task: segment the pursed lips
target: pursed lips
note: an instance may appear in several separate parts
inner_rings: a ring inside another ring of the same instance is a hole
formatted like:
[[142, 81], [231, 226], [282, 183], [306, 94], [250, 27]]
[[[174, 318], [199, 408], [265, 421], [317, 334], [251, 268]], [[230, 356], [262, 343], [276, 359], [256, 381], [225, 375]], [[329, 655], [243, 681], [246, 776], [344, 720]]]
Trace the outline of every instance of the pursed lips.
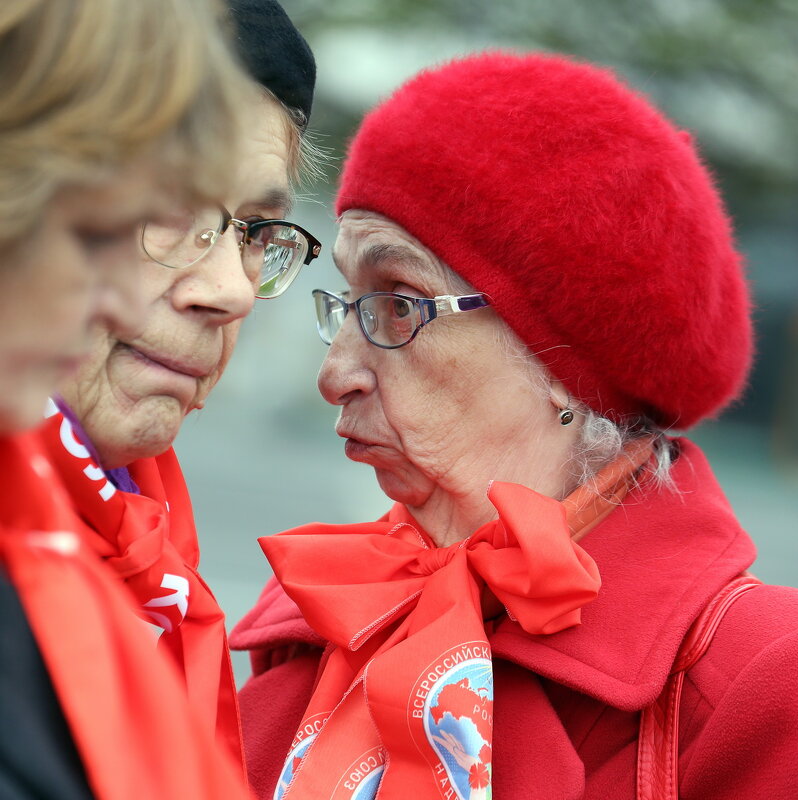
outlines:
[[335, 430], [337, 435], [358, 448], [384, 448], [388, 450], [396, 450], [395, 446], [390, 444], [392, 437], [376, 435], [369, 435], [365, 436], [356, 430], [356, 426], [352, 425], [350, 421], [339, 420]]
[[376, 443], [363, 438], [353, 430], [341, 425], [340, 422], [336, 426], [336, 434], [340, 437], [357, 443], [361, 445], [372, 446]]

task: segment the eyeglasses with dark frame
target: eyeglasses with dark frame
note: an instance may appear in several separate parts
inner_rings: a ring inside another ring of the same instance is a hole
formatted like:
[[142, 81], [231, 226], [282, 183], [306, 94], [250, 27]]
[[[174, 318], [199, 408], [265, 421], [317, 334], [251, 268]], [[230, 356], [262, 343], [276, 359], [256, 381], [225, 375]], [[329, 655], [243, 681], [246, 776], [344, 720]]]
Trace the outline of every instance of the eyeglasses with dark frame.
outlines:
[[321, 254], [321, 244], [315, 237], [298, 225], [284, 220], [255, 218], [248, 221], [235, 218], [222, 206], [196, 212], [180, 211], [162, 220], [146, 223], [142, 229], [141, 244], [147, 256], [163, 266], [179, 269], [191, 266], [204, 258], [229, 227], [235, 231], [244, 268], [248, 275], [259, 274], [255, 296], [262, 299], [273, 299], [285, 292], [303, 267]]
[[376, 292], [365, 294], [352, 303], [343, 295], [337, 295], [325, 290], [317, 289], [312, 292], [316, 306], [318, 332], [323, 342], [330, 345], [350, 311], [355, 311], [363, 334], [370, 343], [384, 349], [394, 349], [404, 346], [414, 339], [420, 329], [438, 317], [481, 309], [490, 305], [490, 299], [482, 293], [457, 296], [445, 295], [428, 298], [419, 298], [391, 292]]

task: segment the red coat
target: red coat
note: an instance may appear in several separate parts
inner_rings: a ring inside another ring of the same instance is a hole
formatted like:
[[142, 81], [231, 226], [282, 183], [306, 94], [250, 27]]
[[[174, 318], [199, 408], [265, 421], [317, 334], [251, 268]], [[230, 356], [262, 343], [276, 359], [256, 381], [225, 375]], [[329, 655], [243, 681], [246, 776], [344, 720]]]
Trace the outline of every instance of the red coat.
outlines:
[[[549, 800], [632, 800], [635, 796], [636, 750], [640, 711], [660, 694], [676, 652], [691, 622], [719, 589], [753, 562], [756, 549], [735, 518], [698, 447], [682, 440], [682, 453], [672, 472], [680, 493], [632, 494], [580, 543], [600, 567], [603, 583], [599, 597], [583, 609], [581, 626], [552, 635], [529, 636], [505, 616], [489, 636], [494, 658], [494, 798]], [[761, 585], [740, 598], [725, 617], [706, 656], [688, 673], [682, 697], [679, 740], [681, 800], [794, 800], [798, 795], [798, 590]], [[310, 696], [324, 644], [305, 624], [293, 603], [270, 581], [255, 608], [240, 623], [230, 639], [234, 648], [251, 650], [254, 675], [239, 694], [251, 783], [261, 797], [271, 798], [282, 763]]]

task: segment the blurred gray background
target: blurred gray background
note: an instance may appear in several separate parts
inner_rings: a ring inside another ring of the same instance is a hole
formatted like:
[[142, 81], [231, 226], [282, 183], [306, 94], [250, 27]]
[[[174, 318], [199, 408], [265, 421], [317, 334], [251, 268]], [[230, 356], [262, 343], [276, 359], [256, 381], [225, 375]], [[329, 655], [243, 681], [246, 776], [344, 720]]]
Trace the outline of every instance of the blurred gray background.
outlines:
[[[538, 0], [287, 0], [282, 4], [313, 47], [318, 65], [318, 84], [311, 130], [332, 157], [327, 180], [308, 189], [292, 217], [322, 240], [325, 252], [279, 301], [260, 301], [244, 325], [236, 354], [204, 410], [188, 418], [176, 445], [194, 502], [202, 549], [202, 571], [233, 625], [254, 602], [270, 572], [256, 538], [308, 521], [346, 522], [373, 519], [389, 507], [368, 467], [349, 462], [333, 429], [336, 413], [316, 393], [315, 376], [326, 349], [317, 337], [310, 290], [342, 288], [329, 256], [336, 232], [330, 204], [341, 156], [361, 114], [420, 68], [484, 48], [538, 49], [567, 53], [613, 67], [654, 100], [676, 123], [692, 131], [735, 217], [739, 244], [747, 257], [756, 303], [758, 360], [745, 398], [721, 418], [690, 433], [705, 449], [739, 517], [760, 547], [755, 572], [766, 581], [798, 586], [798, 176], [798, 0], [585, 0], [556, 3]], [[246, 656], [233, 657], [240, 682], [247, 674]]]

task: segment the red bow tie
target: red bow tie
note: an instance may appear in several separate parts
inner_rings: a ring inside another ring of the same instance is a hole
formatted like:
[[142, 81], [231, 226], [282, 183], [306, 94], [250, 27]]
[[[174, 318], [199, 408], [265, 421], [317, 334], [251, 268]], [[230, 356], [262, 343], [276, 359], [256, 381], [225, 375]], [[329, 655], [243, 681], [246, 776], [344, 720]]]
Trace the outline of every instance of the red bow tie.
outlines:
[[472, 574], [479, 577], [528, 633], [552, 633], [579, 623], [581, 607], [594, 598], [600, 585], [597, 567], [589, 556], [572, 541], [564, 505], [517, 484], [493, 482], [487, 495], [499, 512], [499, 518], [484, 525], [467, 539], [444, 548], [434, 548], [418, 530], [405, 508], [397, 504], [383, 521], [339, 526], [314, 523], [259, 540], [280, 582], [302, 611], [309, 624], [326, 639], [343, 648], [355, 650], [388, 625], [413, 611], [432, 574], [447, 570], [460, 556]]

